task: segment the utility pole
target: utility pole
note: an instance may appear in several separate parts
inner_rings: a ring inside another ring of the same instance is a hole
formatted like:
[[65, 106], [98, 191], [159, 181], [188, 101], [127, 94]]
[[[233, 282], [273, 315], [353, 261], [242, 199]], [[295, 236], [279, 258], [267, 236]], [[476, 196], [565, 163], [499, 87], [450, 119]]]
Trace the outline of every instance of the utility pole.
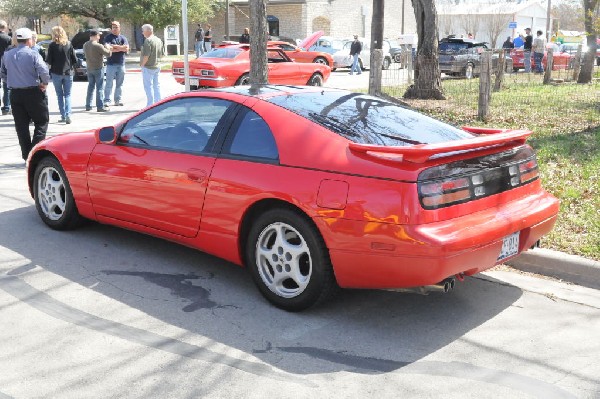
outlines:
[[227, 40], [231, 39], [230, 38], [229, 16], [229, 0], [226, 0], [225, 3], [225, 35], [224, 39]]
[[551, 37], [551, 20], [550, 22], [551, 16], [551, 0], [547, 0], [547, 12], [546, 31], [546, 35], [547, 41], [549, 44]]

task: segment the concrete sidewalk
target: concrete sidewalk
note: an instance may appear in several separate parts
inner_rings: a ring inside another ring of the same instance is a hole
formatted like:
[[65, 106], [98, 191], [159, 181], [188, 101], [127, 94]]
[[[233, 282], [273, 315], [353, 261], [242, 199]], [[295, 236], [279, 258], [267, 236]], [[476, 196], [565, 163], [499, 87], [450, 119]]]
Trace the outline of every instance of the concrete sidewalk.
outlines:
[[600, 262], [574, 255], [570, 255], [562, 252], [541, 248], [536, 248], [524, 252], [515, 258], [506, 262], [506, 264], [519, 270], [553, 277], [561, 280], [596, 289], [600, 289]]

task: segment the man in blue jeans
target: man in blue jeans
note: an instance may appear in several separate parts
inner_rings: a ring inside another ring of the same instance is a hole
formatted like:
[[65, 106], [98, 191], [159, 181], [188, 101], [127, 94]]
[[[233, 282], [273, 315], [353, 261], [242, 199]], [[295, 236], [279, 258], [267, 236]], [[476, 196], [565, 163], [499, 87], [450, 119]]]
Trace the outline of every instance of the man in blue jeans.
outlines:
[[111, 24], [111, 33], [105, 36], [103, 43], [111, 47], [112, 54], [107, 58], [106, 75], [106, 79], [104, 93], [104, 108], [108, 109], [111, 103], [111, 95], [114, 81], [116, 84], [114, 92], [114, 106], [124, 106], [121, 100], [122, 92], [122, 87], [125, 75], [125, 56], [129, 51], [129, 46], [127, 38], [120, 34], [120, 23], [114, 20]]
[[350, 52], [350, 56], [353, 58], [352, 63], [351, 70], [349, 74], [352, 75], [355, 70], [359, 76], [361, 73], [361, 71], [359, 63], [359, 56], [362, 50], [362, 43], [358, 40], [358, 35], [354, 35], [354, 40], [351, 44]]
[[103, 98], [104, 74], [105, 70], [103, 62], [104, 62], [104, 56], [110, 56], [111, 52], [108, 45], [103, 45], [99, 43], [100, 35], [98, 31], [92, 30], [90, 33], [90, 40], [84, 44], [83, 48], [86, 59], [87, 65], [88, 86], [86, 100], [86, 112], [92, 109], [91, 103], [94, 90], [96, 93], [96, 107], [98, 112], [105, 112], [109, 110], [103, 106]]
[[144, 24], [142, 27], [142, 33], [146, 39], [143, 44], [140, 61], [140, 65], [142, 70], [142, 75], [145, 93], [147, 98], [147, 106], [150, 106], [161, 99], [159, 79], [160, 71], [159, 59], [163, 54], [163, 44], [161, 40], [153, 34], [153, 26], [149, 24]]
[[[11, 38], [6, 32], [8, 28], [6, 21], [0, 19], [0, 60], [5, 52], [11, 45]], [[10, 113], [10, 90], [5, 81], [2, 84], [3, 95], [2, 96], [2, 115], [6, 115]]]

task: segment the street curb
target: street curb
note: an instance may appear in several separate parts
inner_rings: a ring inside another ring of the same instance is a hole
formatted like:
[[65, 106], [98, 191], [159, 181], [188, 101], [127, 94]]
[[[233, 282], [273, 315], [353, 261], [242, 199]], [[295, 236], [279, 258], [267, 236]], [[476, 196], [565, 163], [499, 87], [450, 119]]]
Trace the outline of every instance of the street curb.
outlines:
[[548, 249], [540, 248], [535, 248], [522, 253], [517, 257], [506, 262], [506, 264], [520, 270], [553, 277], [566, 281], [591, 288], [600, 289], [600, 262], [588, 259], [582, 257]]

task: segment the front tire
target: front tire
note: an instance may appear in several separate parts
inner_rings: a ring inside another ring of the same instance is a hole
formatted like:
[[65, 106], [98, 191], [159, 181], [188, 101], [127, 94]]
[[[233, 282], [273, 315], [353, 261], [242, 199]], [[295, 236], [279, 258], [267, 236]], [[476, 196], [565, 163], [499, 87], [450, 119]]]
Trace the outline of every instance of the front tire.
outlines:
[[308, 81], [307, 84], [309, 86], [319, 86], [319, 87], [323, 86], [323, 77], [318, 73], [314, 73]]
[[336, 292], [337, 286], [327, 249], [319, 233], [306, 216], [292, 210], [282, 208], [267, 211], [254, 221], [250, 230], [246, 247], [246, 263], [254, 281], [262, 295], [274, 305], [287, 311], [300, 311], [323, 302]]
[[34, 197], [37, 211], [44, 223], [55, 230], [69, 230], [78, 227], [84, 220], [80, 215], [77, 209], [75, 202], [66, 174], [57, 159], [53, 157], [46, 157], [40, 162], [36, 168], [34, 176]]

